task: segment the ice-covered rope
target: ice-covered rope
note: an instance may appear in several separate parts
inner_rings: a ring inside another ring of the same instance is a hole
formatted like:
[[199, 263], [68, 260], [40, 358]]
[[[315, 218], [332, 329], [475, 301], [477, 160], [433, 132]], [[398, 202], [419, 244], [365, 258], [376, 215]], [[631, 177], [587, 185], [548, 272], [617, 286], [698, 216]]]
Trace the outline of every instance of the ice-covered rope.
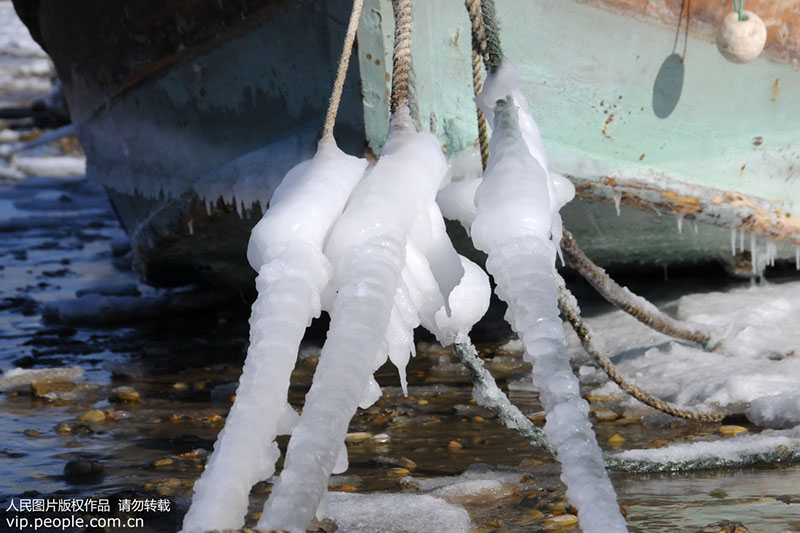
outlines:
[[567, 487], [567, 497], [577, 507], [580, 526], [587, 533], [595, 531], [604, 533], [626, 531], [625, 522], [619, 511], [615, 493], [604, 467], [602, 454], [588, 418], [589, 405], [580, 396], [578, 382], [570, 367], [561, 320], [558, 315], [555, 269], [555, 243], [550, 239], [554, 220], [552, 209], [558, 198], [548, 173], [538, 131], [521, 98], [513, 72], [507, 69], [490, 80], [496, 93], [509, 96], [490, 104], [494, 116], [490, 163], [475, 196], [477, 215], [471, 227], [471, 233], [475, 246], [488, 254], [486, 266], [495, 279], [497, 295], [508, 304], [507, 320], [523, 341], [526, 360], [532, 364], [534, 384], [540, 389], [540, 398], [546, 413], [545, 432], [557, 451], [557, 457], [562, 466], [562, 479]]
[[592, 335], [588, 328], [582, 320], [574, 297], [568, 289], [562, 284], [559, 288], [559, 307], [563, 315], [572, 326], [580, 340], [586, 352], [591, 355], [607, 375], [624, 391], [646, 405], [676, 417], [705, 422], [720, 422], [726, 415], [711, 413], [699, 413], [695, 411], [676, 407], [651, 395], [640, 388], [630, 383], [620, 374], [618, 370], [608, 357], [599, 351], [593, 341]]
[[252, 485], [272, 475], [280, 452], [274, 440], [277, 435], [290, 433], [297, 416], [287, 401], [291, 373], [295, 365], [299, 346], [309, 322], [321, 312], [320, 294], [330, 278], [330, 267], [323, 253], [324, 240], [365, 170], [367, 161], [343, 154], [332, 139], [323, 139], [314, 158], [298, 165], [289, 172], [275, 191], [268, 210], [252, 231], [247, 253], [250, 264], [258, 273], [256, 280], [258, 296], [253, 305], [250, 321], [250, 342], [235, 401], [200, 479], [195, 483], [192, 503], [183, 521], [183, 533], [240, 528], [243, 524]]
[[490, 409], [495, 412], [506, 427], [515, 431], [533, 445], [544, 449], [555, 455], [554, 450], [543, 430], [537, 427], [511, 402], [507, 396], [497, 385], [491, 373], [487, 370], [474, 345], [467, 339], [453, 345], [453, 352], [467, 369], [474, 386], [473, 395], [479, 404]]
[[712, 332], [702, 325], [683, 323], [664, 314], [648, 301], [616, 283], [604, 270], [591, 261], [580, 248], [569, 231], [564, 230], [561, 243], [563, 252], [568, 263], [580, 273], [605, 299], [652, 329], [673, 337], [699, 343], [708, 343], [712, 338]]
[[363, 4], [363, 0], [354, 0], [352, 9], [343, 45], [342, 52], [338, 64], [337, 72], [330, 99], [323, 130], [323, 138], [328, 139], [333, 139], [333, 129], [335, 124], [347, 71], [362, 9]]
[[325, 494], [328, 482], [343, 444], [349, 423], [364, 395], [365, 387], [373, 373], [376, 354], [380, 353], [403, 263], [405, 244], [387, 236], [370, 240], [358, 246], [342, 270], [344, 276], [331, 316], [331, 324], [310, 389], [307, 395], [303, 413], [289, 443], [284, 467], [265, 506], [257, 528], [268, 530], [305, 531]]
[[391, 96], [391, 112], [393, 113], [403, 105], [409, 105], [409, 96], [412, 61], [412, 31], [413, 27], [412, 0], [392, 0], [395, 20], [395, 37], [393, 53], [393, 66]]

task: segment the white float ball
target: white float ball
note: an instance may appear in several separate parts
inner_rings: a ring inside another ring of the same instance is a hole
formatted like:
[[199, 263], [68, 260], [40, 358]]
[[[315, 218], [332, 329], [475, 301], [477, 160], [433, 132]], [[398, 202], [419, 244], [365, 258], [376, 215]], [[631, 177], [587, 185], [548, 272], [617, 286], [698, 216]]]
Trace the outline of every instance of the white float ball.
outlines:
[[744, 63], [752, 60], [759, 56], [765, 45], [767, 34], [766, 26], [759, 16], [745, 9], [743, 13], [743, 20], [739, 21], [738, 12], [731, 12], [726, 15], [717, 31], [716, 42], [719, 50], [726, 59], [736, 63]]

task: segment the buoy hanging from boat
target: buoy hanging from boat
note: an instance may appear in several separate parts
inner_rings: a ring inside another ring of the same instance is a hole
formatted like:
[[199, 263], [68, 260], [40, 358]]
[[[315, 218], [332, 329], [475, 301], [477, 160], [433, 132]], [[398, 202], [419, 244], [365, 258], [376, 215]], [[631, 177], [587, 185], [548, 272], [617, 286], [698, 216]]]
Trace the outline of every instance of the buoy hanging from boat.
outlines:
[[736, 63], [746, 63], [758, 57], [762, 51], [766, 42], [767, 32], [765, 24], [759, 16], [742, 8], [743, 0], [734, 0], [734, 10], [724, 17], [716, 35], [716, 42], [719, 50], [726, 59]]

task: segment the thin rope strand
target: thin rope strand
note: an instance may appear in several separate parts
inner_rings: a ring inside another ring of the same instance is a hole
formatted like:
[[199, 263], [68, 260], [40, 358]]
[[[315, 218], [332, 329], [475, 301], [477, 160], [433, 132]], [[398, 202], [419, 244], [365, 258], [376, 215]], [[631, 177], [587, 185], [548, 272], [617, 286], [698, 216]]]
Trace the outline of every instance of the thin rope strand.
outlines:
[[323, 139], [333, 139], [333, 130], [340, 103], [353, 46], [363, 5], [363, 0], [354, 0], [352, 9], [344, 41], [330, 100], [323, 129]]

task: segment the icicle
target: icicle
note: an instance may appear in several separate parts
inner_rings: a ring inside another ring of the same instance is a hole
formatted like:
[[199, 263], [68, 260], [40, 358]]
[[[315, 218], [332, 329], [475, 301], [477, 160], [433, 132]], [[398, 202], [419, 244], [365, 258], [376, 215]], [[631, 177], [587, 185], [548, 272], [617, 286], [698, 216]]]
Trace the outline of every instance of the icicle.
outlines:
[[796, 270], [800, 271], [800, 245], [796, 245], [795, 248], [795, 256]]
[[739, 249], [742, 254], [745, 250], [744, 243], [744, 238], [745, 232], [746, 231], [742, 230], [739, 233]]
[[735, 227], [734, 226], [731, 230], [730, 240], [731, 248], [731, 255], [734, 256], [736, 255], [736, 239], [737, 231]]
[[190, 219], [188, 222], [188, 231], [190, 235], [192, 235], [194, 234], [193, 227], [193, 219]]
[[699, 226], [697, 221], [693, 221], [692, 223], [693, 229], [694, 234], [697, 235], [699, 232]]
[[751, 232], [750, 237], [750, 249], [751, 253], [752, 273], [757, 274], [758, 273], [757, 262], [758, 257], [757, 256], [757, 252], [756, 248], [757, 244], [757, 239], [755, 234]]
[[613, 194], [613, 198], [616, 212], [617, 216], [620, 216], [621, 212], [620, 208], [621, 202], [621, 196], [622, 198], [621, 192], [617, 191], [616, 190]]
[[488, 117], [494, 116], [490, 160], [483, 181], [476, 193], [477, 215], [471, 229], [474, 245], [488, 254], [487, 267], [494, 277], [498, 296], [509, 304], [507, 319], [523, 341], [526, 359], [533, 364], [534, 382], [541, 392], [541, 401], [547, 413], [545, 431], [556, 449], [570, 502], [578, 508], [581, 528], [586, 532], [600, 531], [607, 532], [626, 531], [625, 521], [620, 514], [614, 491], [603, 465], [603, 458], [588, 418], [588, 404], [580, 398], [578, 382], [570, 367], [562, 324], [558, 311], [554, 264], [556, 253], [554, 244], [550, 239], [553, 221], [551, 187], [546, 166], [536, 144], [532, 146], [521, 132], [523, 125], [539, 134], [523, 100], [518, 97], [518, 79], [513, 65], [505, 59], [499, 71], [488, 76], [481, 102]]
[[676, 218], [677, 224], [678, 233], [682, 235], [682, 231], [684, 216], [681, 212]]
[[777, 253], [777, 248], [776, 243], [772, 241], [767, 241], [767, 253], [769, 266], [775, 267], [775, 260]]
[[320, 292], [330, 277], [330, 267], [322, 252], [323, 241], [366, 167], [365, 161], [344, 154], [330, 141], [321, 141], [316, 157], [293, 168], [276, 190], [270, 207], [252, 232], [247, 255], [251, 266], [259, 272], [255, 283], [259, 294], [252, 308], [250, 343], [235, 402], [201, 477], [195, 484], [192, 504], [184, 519], [183, 531], [187, 533], [214, 530], [238, 529], [243, 527], [251, 485], [272, 475], [279, 451], [274, 441], [276, 435], [290, 431], [298, 417], [287, 403], [290, 374], [295, 364], [298, 346], [311, 319], [320, 313]]

